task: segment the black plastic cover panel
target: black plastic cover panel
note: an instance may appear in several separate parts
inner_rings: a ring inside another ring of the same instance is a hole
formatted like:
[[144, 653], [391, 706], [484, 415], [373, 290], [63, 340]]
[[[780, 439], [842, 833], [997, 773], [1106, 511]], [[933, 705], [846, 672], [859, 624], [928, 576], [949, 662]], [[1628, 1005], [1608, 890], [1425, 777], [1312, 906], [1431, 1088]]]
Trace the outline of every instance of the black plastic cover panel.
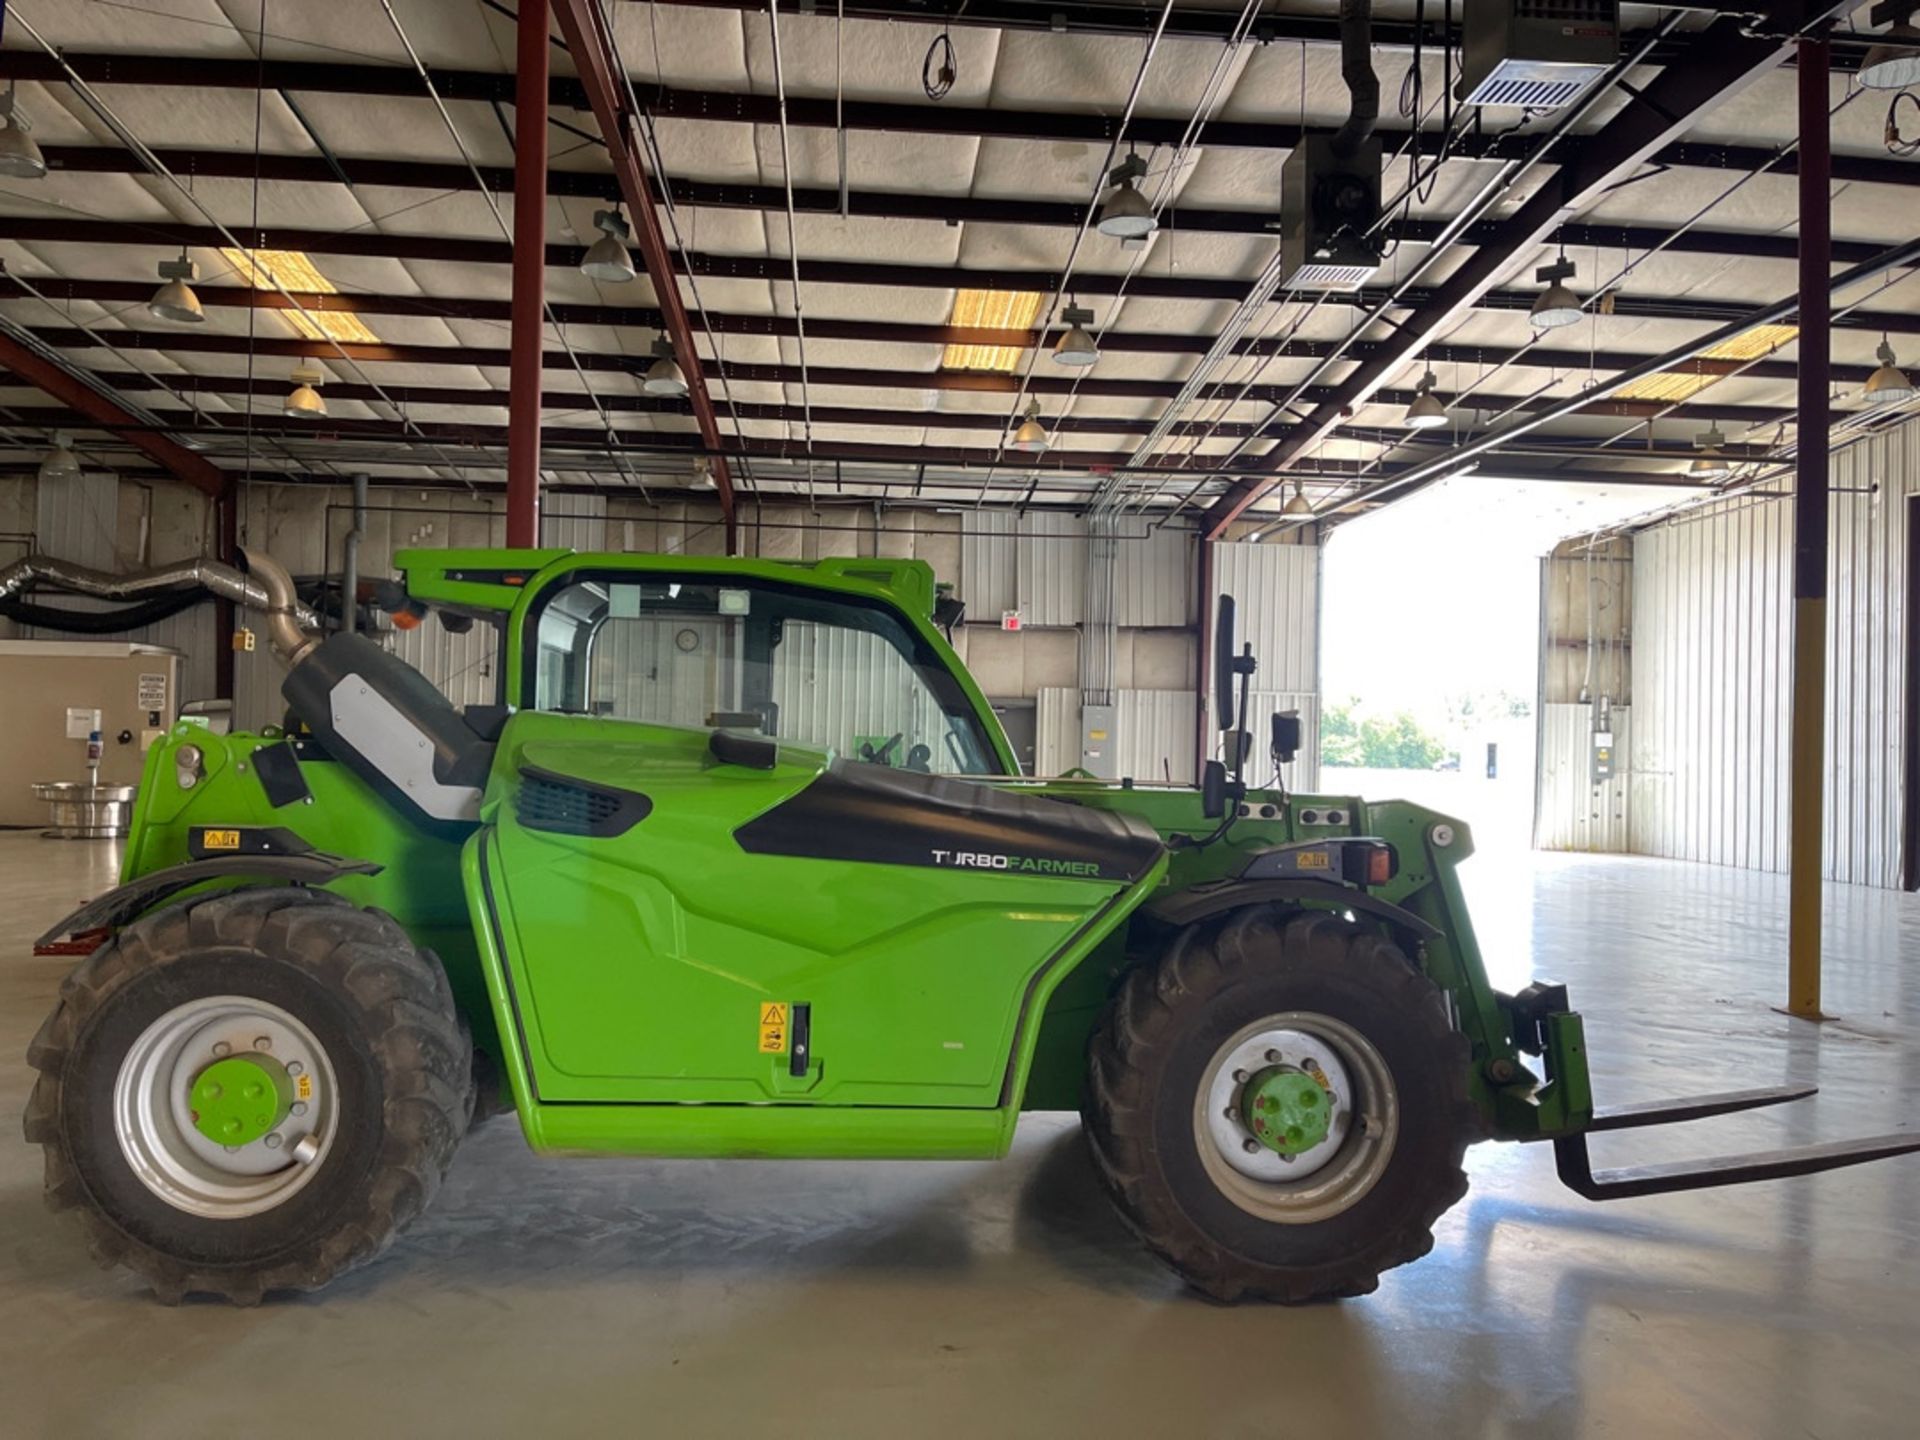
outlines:
[[838, 760], [806, 789], [735, 831], [736, 841], [749, 853], [982, 871], [1075, 877], [1131, 883], [1147, 871], [1164, 851], [1157, 832], [1130, 816], [972, 781]]

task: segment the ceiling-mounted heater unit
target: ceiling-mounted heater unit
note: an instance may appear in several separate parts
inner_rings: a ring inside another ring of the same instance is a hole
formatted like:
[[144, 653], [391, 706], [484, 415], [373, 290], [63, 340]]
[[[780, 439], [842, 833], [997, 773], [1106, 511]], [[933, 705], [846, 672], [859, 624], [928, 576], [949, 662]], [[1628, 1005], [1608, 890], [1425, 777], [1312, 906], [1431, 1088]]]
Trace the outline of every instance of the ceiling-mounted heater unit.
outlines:
[[1350, 156], [1339, 155], [1330, 136], [1309, 135], [1289, 153], [1281, 168], [1282, 220], [1281, 231], [1282, 285], [1291, 289], [1355, 290], [1373, 276], [1384, 256], [1379, 230], [1382, 183], [1382, 145], [1378, 139], [1364, 140]]
[[1619, 50], [1618, 0], [1475, 0], [1463, 7], [1462, 72], [1458, 95], [1465, 104], [1551, 110], [1569, 105], [1617, 61]]

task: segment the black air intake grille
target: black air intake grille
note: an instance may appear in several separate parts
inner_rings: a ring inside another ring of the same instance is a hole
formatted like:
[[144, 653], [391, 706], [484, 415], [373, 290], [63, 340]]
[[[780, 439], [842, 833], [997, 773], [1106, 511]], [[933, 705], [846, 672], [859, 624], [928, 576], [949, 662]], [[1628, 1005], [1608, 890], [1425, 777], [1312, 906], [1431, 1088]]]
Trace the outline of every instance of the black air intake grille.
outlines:
[[542, 832], [599, 838], [608, 838], [622, 834], [650, 812], [651, 802], [642, 794], [594, 784], [524, 766], [515, 800], [515, 818], [523, 828]]

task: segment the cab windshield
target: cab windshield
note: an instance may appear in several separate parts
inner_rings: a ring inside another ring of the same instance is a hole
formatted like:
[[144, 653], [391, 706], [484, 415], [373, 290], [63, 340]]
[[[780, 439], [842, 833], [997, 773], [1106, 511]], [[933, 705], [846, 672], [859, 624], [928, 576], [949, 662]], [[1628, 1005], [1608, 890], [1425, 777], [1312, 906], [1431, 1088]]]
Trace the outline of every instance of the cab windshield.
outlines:
[[737, 729], [835, 751], [846, 757], [931, 773], [1000, 774], [1004, 769], [959, 683], [927, 644], [885, 604], [747, 577], [580, 572], [535, 600], [528, 669], [534, 708], [694, 728]]

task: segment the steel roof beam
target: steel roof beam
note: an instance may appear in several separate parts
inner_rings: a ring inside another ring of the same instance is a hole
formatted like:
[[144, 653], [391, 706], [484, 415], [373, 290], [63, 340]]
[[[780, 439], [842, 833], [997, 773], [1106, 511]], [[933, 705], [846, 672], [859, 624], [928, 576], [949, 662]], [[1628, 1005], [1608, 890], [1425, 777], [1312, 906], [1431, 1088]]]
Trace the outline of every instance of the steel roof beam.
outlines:
[[[1577, 160], [1554, 171], [1512, 216], [1498, 224], [1493, 235], [1463, 259], [1444, 283], [1405, 316], [1377, 353], [1359, 364], [1263, 458], [1269, 477], [1239, 481], [1207, 511], [1204, 533], [1217, 539], [1234, 519], [1282, 478], [1288, 465], [1337, 428], [1343, 415], [1361, 404], [1393, 374], [1417, 358], [1438, 333], [1470, 310], [1520, 258], [1532, 256], [1570, 216], [1580, 214], [1716, 105], [1748, 87], [1790, 55], [1796, 43], [1792, 34], [1765, 36], [1749, 33], [1743, 21], [1724, 17], [1694, 37], [1681, 58], [1638, 92], [1583, 145]], [[1791, 30], [1814, 26], [1848, 6], [1815, 0], [1809, 4], [1783, 4], [1780, 15], [1800, 18]]]
[[[1005, 416], [992, 411], [948, 411], [898, 407], [815, 405], [810, 413], [817, 424], [884, 427], [1005, 430]], [[325, 387], [328, 398], [376, 403], [389, 396], [396, 405], [509, 408], [509, 390], [453, 386], [370, 385], [335, 380]], [[138, 372], [96, 372], [102, 380], [127, 393], [158, 389], [182, 400], [204, 395], [274, 397], [284, 392], [285, 383], [277, 378], [197, 375], [157, 376], [158, 386]], [[545, 412], [604, 410], [611, 413], [684, 415], [690, 412], [683, 401], [649, 396], [548, 389], [543, 395]], [[1757, 427], [1795, 418], [1794, 408], [1695, 401], [1684, 408], [1694, 418]], [[1152, 419], [1084, 414], [1055, 419], [1046, 416], [1042, 415], [1055, 433], [1145, 434], [1155, 428]], [[725, 418], [799, 423], [808, 412], [799, 406], [780, 403], [716, 401], [716, 412]], [[1674, 410], [1669, 402], [1629, 401], [1607, 398], [1580, 409], [1579, 414], [1608, 417], [1654, 419]], [[1247, 421], [1208, 422], [1188, 421], [1177, 424], [1171, 434], [1239, 438], [1254, 435], [1257, 426]], [[1485, 408], [1530, 413], [1558, 403], [1548, 398], [1487, 397], [1494, 402]], [[1398, 445], [1412, 442], [1413, 435], [1395, 430], [1362, 432], [1346, 426], [1341, 433]], [[1374, 396], [1374, 403], [1396, 407], [1412, 402], [1416, 391], [1383, 389]], [[878, 386], [924, 391], [929, 376], [901, 376]], [[808, 376], [816, 386], [856, 383], [819, 368], [809, 367]], [[762, 370], [778, 371], [780, 383], [799, 383], [798, 367], [766, 367]], [[1478, 426], [1460, 425], [1448, 433], [1456, 437], [1479, 434]], [[1331, 393], [1331, 387], [1315, 387], [1306, 398], [1319, 399]], [[1260, 433], [1279, 434], [1286, 425], [1268, 422]], [[1435, 391], [1437, 398], [1450, 405], [1453, 397]]]
[[[475, 193], [480, 185], [468, 166], [416, 161], [347, 159], [325, 156], [262, 155], [199, 149], [169, 149], [154, 152], [170, 169], [203, 177], [266, 180], [382, 187]], [[1079, 228], [1085, 217], [1083, 204], [1027, 199], [852, 191], [847, 197], [849, 213], [863, 217]], [[1672, 253], [1792, 260], [1796, 253], [1792, 235], [1692, 229], [1677, 234], [1669, 227], [1602, 223], [1562, 225], [1552, 238], [1561, 244], [1645, 250], [1660, 245]], [[785, 188], [674, 179], [668, 185], [676, 205], [785, 214]], [[1168, 232], [1275, 235], [1277, 211], [1169, 207], [1160, 217]], [[42, 150], [51, 170], [77, 174], [144, 174], [140, 161], [117, 147], [47, 145]], [[550, 171], [546, 180], [549, 196], [606, 202], [612, 198], [613, 178], [604, 173]], [[1445, 219], [1401, 219], [1388, 222], [1382, 233], [1390, 240], [1425, 244], [1443, 232]], [[798, 213], [839, 214], [840, 196], [836, 189], [799, 187], [793, 192]], [[1853, 264], [1879, 248], [1868, 241], [1836, 241], [1834, 259]], [[513, 171], [499, 167], [479, 167], [479, 174], [496, 194], [513, 189]], [[1487, 221], [1468, 228], [1459, 244], [1478, 245], [1496, 238], [1499, 222]], [[577, 264], [581, 246], [549, 246], [548, 264]], [[1902, 175], [1920, 184], [1920, 168], [1897, 160]], [[492, 254], [505, 248], [502, 241], [447, 242], [489, 246]]]
[[[67, 54], [66, 61], [89, 83], [159, 87], [269, 89], [396, 98], [426, 98], [416, 72], [402, 67], [301, 62], [117, 55]], [[801, 127], [1054, 143], [1069, 142], [1103, 145], [1116, 137], [1116, 121], [1098, 111], [1059, 111], [847, 99], [839, 113], [832, 98], [789, 96], [787, 123]], [[654, 118], [777, 126], [780, 117], [775, 97], [748, 93], [665, 88], [634, 83], [640, 106]], [[1337, 126], [1215, 119], [1205, 129], [1207, 148], [1288, 151], [1306, 134], [1332, 134]], [[1748, 171], [1775, 159], [1767, 147], [1680, 142], [1649, 155], [1653, 164]], [[511, 74], [436, 69], [432, 79], [443, 98], [508, 104], [514, 87]], [[1896, 185], [1920, 184], [1912, 165], [1886, 154], [1834, 156], [1833, 178]], [[1456, 138], [1452, 154], [1463, 160], [1502, 158], [1524, 153], [1536, 137], [1469, 131]], [[1189, 117], [1136, 115], [1121, 138], [1143, 146], [1178, 146], [1185, 134]], [[0, 77], [54, 83], [64, 79], [57, 60], [43, 54], [0, 50]], [[555, 108], [588, 109], [579, 81], [557, 76], [548, 90]], [[1591, 137], [1571, 137], [1556, 146], [1556, 164], [1579, 162]], [[1409, 127], [1383, 124], [1376, 129], [1390, 153], [1412, 133]], [[1784, 176], [1796, 173], [1791, 154], [1772, 166]], [[356, 163], [342, 161], [346, 171], [363, 184]], [[1422, 132], [1437, 144], [1437, 127]]]

